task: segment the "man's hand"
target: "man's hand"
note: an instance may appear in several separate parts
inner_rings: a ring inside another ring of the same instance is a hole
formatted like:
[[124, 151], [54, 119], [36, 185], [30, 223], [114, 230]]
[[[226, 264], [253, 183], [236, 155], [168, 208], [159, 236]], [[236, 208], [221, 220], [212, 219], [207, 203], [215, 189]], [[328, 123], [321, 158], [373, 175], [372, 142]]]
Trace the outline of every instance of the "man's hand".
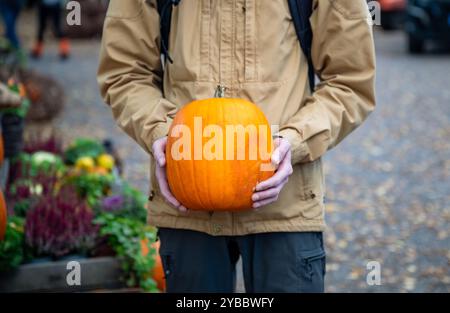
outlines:
[[276, 201], [282, 189], [287, 182], [289, 177], [293, 172], [291, 161], [291, 147], [289, 142], [283, 138], [277, 138], [274, 142], [276, 148], [272, 154], [271, 159], [272, 163], [277, 169], [275, 174], [270, 178], [258, 184], [252, 197], [253, 202], [253, 208], [256, 209]]
[[184, 213], [187, 212], [187, 208], [182, 205], [173, 195], [171, 191], [167, 180], [166, 167], [166, 160], [165, 153], [167, 142], [167, 137], [163, 137], [155, 141], [152, 147], [154, 157], [156, 161], [156, 169], [155, 173], [161, 192], [163, 196], [166, 200], [168, 202], [179, 210], [179, 211]]

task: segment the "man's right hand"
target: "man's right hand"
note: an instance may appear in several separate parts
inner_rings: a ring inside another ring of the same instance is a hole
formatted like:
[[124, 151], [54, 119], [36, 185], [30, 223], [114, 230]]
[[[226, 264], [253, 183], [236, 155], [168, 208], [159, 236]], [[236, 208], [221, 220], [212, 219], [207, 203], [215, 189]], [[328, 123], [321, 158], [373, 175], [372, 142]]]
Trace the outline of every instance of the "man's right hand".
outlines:
[[179, 210], [179, 211], [184, 213], [187, 212], [187, 208], [182, 205], [174, 196], [171, 191], [167, 180], [166, 167], [166, 160], [165, 153], [167, 142], [167, 137], [164, 137], [157, 140], [153, 143], [152, 149], [154, 157], [156, 161], [156, 168], [155, 172], [156, 178], [158, 182], [161, 193], [167, 202], [168, 202]]

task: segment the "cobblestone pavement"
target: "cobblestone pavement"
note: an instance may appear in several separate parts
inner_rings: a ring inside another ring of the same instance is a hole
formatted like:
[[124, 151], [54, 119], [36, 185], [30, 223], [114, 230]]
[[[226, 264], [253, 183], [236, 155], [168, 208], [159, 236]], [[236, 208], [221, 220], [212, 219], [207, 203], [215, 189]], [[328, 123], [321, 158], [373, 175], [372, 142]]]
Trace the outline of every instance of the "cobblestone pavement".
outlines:
[[[326, 212], [328, 227], [326, 232], [327, 258], [327, 290], [331, 292], [399, 292], [450, 291], [450, 241], [449, 237], [450, 215], [450, 95], [449, 83], [450, 54], [436, 52], [423, 56], [411, 56], [405, 53], [405, 42], [401, 33], [386, 33], [376, 32], [378, 59], [378, 107], [366, 123], [340, 145], [325, 157], [325, 168], [327, 176], [327, 207]], [[148, 160], [146, 154], [115, 126], [109, 110], [103, 103], [98, 93], [95, 76], [99, 45], [97, 41], [74, 42], [74, 57], [63, 63], [57, 59], [56, 46], [50, 45], [48, 53], [42, 60], [30, 62], [33, 68], [52, 75], [65, 85], [68, 98], [67, 105], [57, 124], [68, 140], [80, 136], [93, 136], [99, 138], [113, 138], [126, 162], [126, 177], [145, 192], [148, 187]], [[381, 286], [369, 286], [366, 281], [368, 261], [378, 261], [381, 266]], [[239, 279], [238, 289], [242, 291], [242, 280]]]

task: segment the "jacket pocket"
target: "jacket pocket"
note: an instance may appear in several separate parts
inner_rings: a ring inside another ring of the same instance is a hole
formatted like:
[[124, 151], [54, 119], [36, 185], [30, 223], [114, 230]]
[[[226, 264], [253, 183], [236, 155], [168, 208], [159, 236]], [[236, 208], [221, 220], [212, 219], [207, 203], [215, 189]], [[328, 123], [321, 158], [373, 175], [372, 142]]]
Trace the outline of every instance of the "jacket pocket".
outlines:
[[369, 17], [369, 11], [366, 0], [329, 0], [333, 8], [337, 10], [341, 15], [348, 19], [363, 19]]
[[320, 293], [324, 292], [324, 279], [326, 271], [326, 254], [323, 248], [321, 247], [312, 250], [300, 251], [298, 253], [298, 268], [299, 274], [300, 292], [309, 293]]
[[300, 198], [303, 200], [321, 200], [323, 196], [324, 192], [324, 180], [323, 176], [322, 163], [320, 159], [313, 162], [302, 163], [297, 165], [297, 175], [300, 175], [300, 181], [302, 182], [299, 187]]
[[[143, 9], [143, 5], [145, 0], [110, 0], [106, 16], [111, 18], [128, 19], [132, 19], [136, 18], [141, 15]], [[148, 0], [146, 1], [150, 3], [152, 1]]]

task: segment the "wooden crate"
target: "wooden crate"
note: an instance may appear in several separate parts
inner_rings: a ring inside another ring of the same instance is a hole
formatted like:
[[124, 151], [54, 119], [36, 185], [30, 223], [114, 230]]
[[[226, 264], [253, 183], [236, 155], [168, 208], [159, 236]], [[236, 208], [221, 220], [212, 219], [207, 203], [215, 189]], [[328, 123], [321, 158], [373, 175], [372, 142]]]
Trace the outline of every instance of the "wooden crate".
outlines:
[[70, 271], [67, 268], [67, 264], [72, 260], [69, 258], [61, 261], [25, 264], [13, 271], [5, 273], [0, 273], [0, 292], [74, 292], [100, 290], [115, 289], [126, 288], [125, 284], [120, 281], [121, 274], [121, 270], [119, 262], [116, 258], [110, 257], [98, 257], [100, 258], [74, 259], [79, 262], [81, 271], [80, 270], [81, 284], [78, 286], [68, 286], [66, 278]]

